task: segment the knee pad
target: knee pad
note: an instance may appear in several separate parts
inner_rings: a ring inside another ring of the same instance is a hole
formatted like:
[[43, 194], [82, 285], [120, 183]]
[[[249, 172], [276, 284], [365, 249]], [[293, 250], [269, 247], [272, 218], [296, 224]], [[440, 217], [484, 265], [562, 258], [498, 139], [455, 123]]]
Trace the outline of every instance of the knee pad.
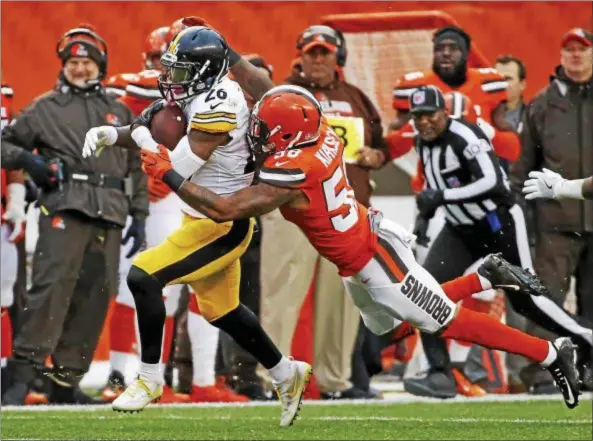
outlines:
[[130, 270], [127, 277], [127, 283], [130, 290], [134, 296], [135, 296], [141, 293], [151, 293], [156, 292], [160, 294], [164, 286], [157, 278], [149, 274], [135, 265], [133, 265]]

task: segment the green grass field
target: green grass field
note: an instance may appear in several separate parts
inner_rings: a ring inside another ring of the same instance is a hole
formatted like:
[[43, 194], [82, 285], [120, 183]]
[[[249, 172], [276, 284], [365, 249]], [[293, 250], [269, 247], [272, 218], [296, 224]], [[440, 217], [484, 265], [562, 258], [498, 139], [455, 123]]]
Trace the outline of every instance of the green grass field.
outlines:
[[57, 440], [76, 439], [81, 440], [118, 439], [129, 440], [152, 439], [188, 440], [211, 439], [293, 439], [297, 440], [382, 439], [528, 439], [532, 440], [557, 439], [592, 439], [592, 401], [584, 399], [575, 410], [570, 411], [558, 400], [549, 401], [457, 402], [451, 403], [409, 402], [382, 404], [366, 404], [326, 405], [305, 403], [298, 419], [292, 427], [284, 429], [278, 428], [279, 406], [211, 407], [153, 406], [138, 414], [118, 414], [105, 407], [82, 410], [66, 410], [2, 409], [1, 439], [48, 439]]

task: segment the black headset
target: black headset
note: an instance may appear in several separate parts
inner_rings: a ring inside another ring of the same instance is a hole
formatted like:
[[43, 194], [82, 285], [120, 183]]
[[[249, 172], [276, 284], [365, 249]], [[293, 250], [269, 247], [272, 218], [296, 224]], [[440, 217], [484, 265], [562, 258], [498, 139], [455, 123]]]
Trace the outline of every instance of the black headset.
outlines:
[[58, 41], [56, 47], [56, 52], [59, 58], [64, 61], [71, 46], [76, 43], [93, 44], [87, 40], [83, 39], [77, 39], [75, 38], [69, 41], [62, 47], [63, 42], [70, 37], [75, 36], [84, 35], [91, 38], [99, 44], [94, 44], [100, 55], [99, 66], [100, 73], [99, 76], [99, 81], [103, 80], [107, 73], [107, 45], [104, 39], [101, 38], [98, 34], [87, 28], [80, 27], [69, 30]]
[[336, 53], [337, 61], [338, 66], [343, 67], [345, 66], [348, 52], [347, 51], [346, 42], [343, 33], [339, 30], [326, 25], [313, 25], [304, 30], [299, 36], [296, 44], [297, 50], [301, 51], [302, 47], [304, 46], [304, 42], [302, 36], [308, 32], [320, 34], [333, 34], [333, 36], [336, 40], [338, 44]]

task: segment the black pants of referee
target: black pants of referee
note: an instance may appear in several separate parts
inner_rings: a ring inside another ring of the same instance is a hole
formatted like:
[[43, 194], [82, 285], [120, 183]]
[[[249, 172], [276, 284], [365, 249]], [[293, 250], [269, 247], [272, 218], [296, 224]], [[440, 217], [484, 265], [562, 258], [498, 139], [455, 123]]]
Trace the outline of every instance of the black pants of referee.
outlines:
[[[511, 207], [499, 207], [497, 211], [500, 228], [495, 232], [487, 218], [470, 227], [456, 227], [447, 222], [433, 242], [423, 266], [440, 283], [462, 276], [466, 269], [478, 260], [492, 253], [500, 252], [508, 262], [526, 268], [532, 268], [531, 258], [523, 212], [517, 204]], [[592, 324], [584, 318], [571, 315], [549, 298], [510, 294], [507, 298], [513, 309], [538, 325], [561, 336], [569, 336], [587, 353], [591, 348], [593, 337]], [[450, 359], [444, 340], [437, 336], [422, 333], [422, 342], [431, 370], [450, 371]]]

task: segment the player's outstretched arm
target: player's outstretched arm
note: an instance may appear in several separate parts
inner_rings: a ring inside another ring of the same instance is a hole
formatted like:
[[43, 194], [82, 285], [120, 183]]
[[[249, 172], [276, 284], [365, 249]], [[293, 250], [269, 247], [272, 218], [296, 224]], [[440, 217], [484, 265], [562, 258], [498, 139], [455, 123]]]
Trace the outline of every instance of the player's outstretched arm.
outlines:
[[294, 199], [300, 195], [300, 190], [275, 186], [263, 183], [248, 187], [228, 197], [221, 197], [208, 189], [186, 180], [191, 174], [185, 176], [174, 169], [167, 149], [163, 146], [158, 146], [157, 152], [144, 149], [140, 150], [143, 164], [142, 168], [149, 176], [163, 181], [174, 191], [178, 194], [183, 201], [193, 208], [217, 222], [221, 222], [252, 217], [267, 213]]
[[260, 69], [254, 66], [242, 57], [238, 59], [232, 60], [230, 70], [236, 80], [244, 91], [245, 91], [256, 100], [261, 99], [264, 94], [275, 86], [270, 77]]
[[546, 198], [551, 199], [593, 199], [593, 176], [585, 179], [566, 180], [559, 174], [545, 168], [541, 171], [533, 171], [529, 173], [529, 179], [525, 181], [523, 191], [526, 199]]
[[248, 187], [226, 198], [221, 197], [206, 188], [187, 181], [183, 182], [177, 191], [174, 181], [179, 180], [172, 175], [177, 173], [173, 170], [164, 176], [164, 181], [179, 195], [181, 199], [193, 208], [217, 222], [223, 222], [259, 216], [270, 212], [297, 197], [301, 190], [278, 187], [263, 183]]

